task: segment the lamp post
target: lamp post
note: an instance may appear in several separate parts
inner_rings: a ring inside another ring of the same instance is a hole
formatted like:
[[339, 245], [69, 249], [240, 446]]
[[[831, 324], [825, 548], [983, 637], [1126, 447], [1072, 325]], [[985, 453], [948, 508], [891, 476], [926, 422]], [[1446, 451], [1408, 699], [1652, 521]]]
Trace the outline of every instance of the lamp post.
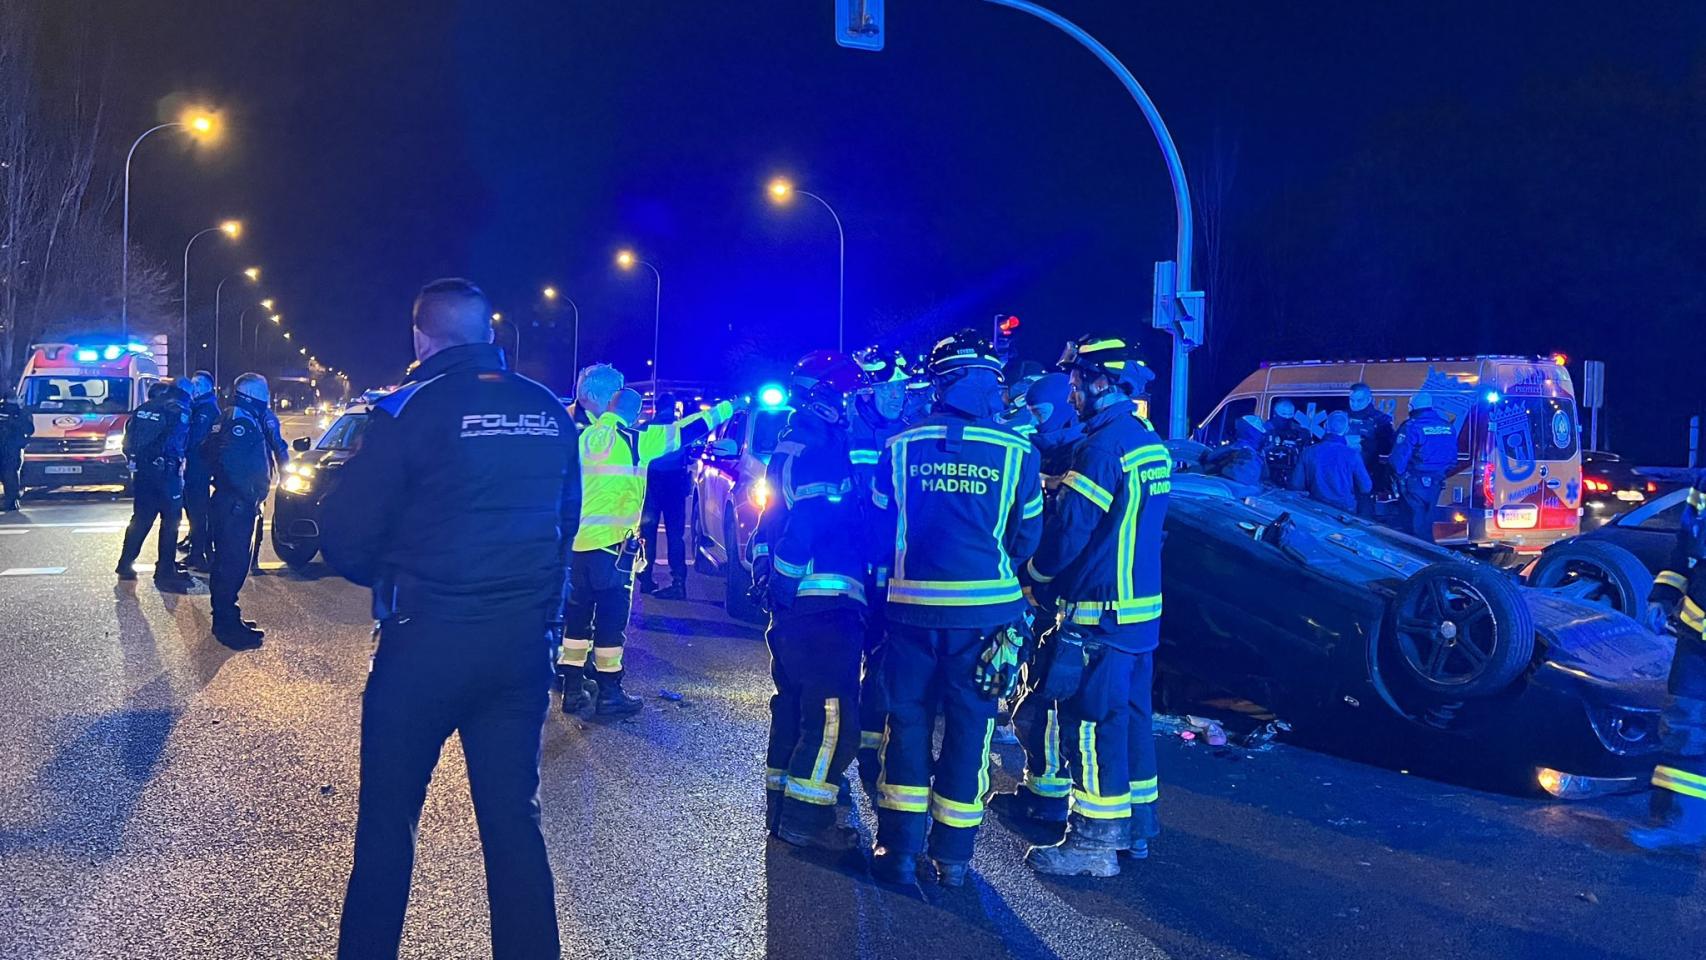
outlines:
[[[518, 371], [521, 360], [522, 339], [521, 328], [513, 319], [508, 322], [515, 334], [515, 346], [513, 367]], [[491, 317], [494, 324], [504, 321], [502, 312], [494, 312]]]
[[128, 277], [129, 243], [131, 163], [137, 149], [147, 137], [159, 131], [177, 128], [184, 129], [196, 140], [210, 141], [218, 136], [219, 126], [217, 116], [203, 109], [190, 109], [178, 120], [159, 124], [146, 130], [135, 139], [127, 152], [123, 180], [123, 207], [121, 237], [121, 334], [128, 343]]
[[233, 241], [240, 239], [242, 224], [237, 220], [227, 220], [214, 227], [206, 228], [192, 235], [185, 248], [183, 258], [183, 297], [182, 310], [183, 364], [182, 374], [187, 377], [190, 373], [189, 350], [189, 261], [191, 249], [196, 240], [205, 235], [215, 232], [223, 232]]
[[249, 267], [237, 274], [229, 275], [222, 279], [216, 288], [215, 319], [213, 345], [214, 360], [212, 365], [216, 390], [220, 380], [220, 335], [221, 301], [223, 287], [227, 281], [239, 275], [244, 277], [252, 283], [257, 283], [260, 276], [260, 267]]
[[579, 320], [579, 312], [578, 305], [573, 299], [562, 294], [555, 286], [548, 285], [542, 289], [542, 296], [551, 303], [561, 300], [569, 305], [573, 312], [573, 332], [571, 362], [571, 376], [578, 378], [580, 368], [578, 362]]
[[779, 204], [786, 203], [795, 194], [807, 197], [819, 203], [831, 216], [837, 228], [838, 236], [838, 325], [837, 352], [844, 352], [845, 258], [845, 234], [841, 219], [832, 206], [819, 195], [799, 188], [785, 178], [778, 177], [771, 181], [768, 191], [773, 201]]
[[654, 341], [651, 364], [654, 396], [661, 390], [661, 382], [659, 371], [659, 354], [661, 327], [661, 275], [655, 266], [646, 260], [640, 259], [630, 250], [622, 250], [617, 255], [616, 262], [623, 270], [632, 270], [636, 265], [648, 268], [654, 274], [655, 284], [654, 311]]

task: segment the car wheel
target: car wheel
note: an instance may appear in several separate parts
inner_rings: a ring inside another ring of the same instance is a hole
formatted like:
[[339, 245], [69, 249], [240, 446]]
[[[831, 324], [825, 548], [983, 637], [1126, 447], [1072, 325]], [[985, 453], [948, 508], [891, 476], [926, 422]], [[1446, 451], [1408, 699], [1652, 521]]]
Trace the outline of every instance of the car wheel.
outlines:
[[1611, 609], [1632, 617], [1640, 618], [1650, 597], [1653, 577], [1643, 563], [1627, 549], [1608, 542], [1578, 539], [1557, 544], [1543, 552], [1529, 578], [1530, 587], [1549, 589], [1566, 596]]
[[693, 498], [691, 512], [690, 531], [692, 535], [692, 561], [695, 572], [705, 575], [714, 575], [718, 572], [716, 566], [704, 549], [703, 517], [697, 493]]
[[1535, 649], [1535, 627], [1532, 615], [1514, 582], [1495, 568], [1463, 562], [1443, 561], [1423, 568], [1398, 588], [1389, 636], [1401, 668], [1425, 693], [1456, 701], [1493, 695], [1505, 689], [1528, 666]]
[[318, 553], [317, 542], [298, 543], [282, 540], [278, 534], [279, 527], [275, 518], [270, 539], [274, 551], [280, 559], [293, 570], [300, 571], [309, 565]]
[[725, 528], [725, 552], [727, 553], [725, 611], [733, 619], [744, 622], [755, 623], [764, 621], [763, 611], [750, 599], [751, 578], [749, 573], [740, 561], [737, 533], [732, 506], [726, 515]]

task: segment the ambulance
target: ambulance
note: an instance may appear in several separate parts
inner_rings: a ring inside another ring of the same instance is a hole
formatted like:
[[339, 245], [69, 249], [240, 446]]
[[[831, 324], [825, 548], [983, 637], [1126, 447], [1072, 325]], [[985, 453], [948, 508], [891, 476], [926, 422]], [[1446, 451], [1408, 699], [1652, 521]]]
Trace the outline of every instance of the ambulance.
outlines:
[[1584, 493], [1579, 432], [1573, 386], [1562, 355], [1543, 357], [1485, 355], [1473, 357], [1267, 363], [1244, 379], [1198, 427], [1194, 438], [1211, 445], [1232, 441], [1238, 419], [1253, 414], [1268, 419], [1277, 400], [1290, 399], [1295, 405], [1299, 422], [1317, 439], [1323, 434], [1328, 413], [1348, 409], [1349, 389], [1358, 382], [1370, 385], [1376, 405], [1401, 425], [1408, 416], [1410, 399], [1423, 389], [1432, 395], [1435, 407], [1457, 427], [1458, 466], [1445, 481], [1433, 517], [1436, 542], [1506, 557], [1532, 554], [1579, 533]]
[[132, 476], [122, 445], [129, 412], [145, 400], [150, 386], [162, 378], [153, 349], [141, 343], [49, 343], [32, 345], [18, 388], [18, 400], [33, 417], [34, 435], [24, 451], [23, 484], [27, 489], [77, 485], [129, 485]]

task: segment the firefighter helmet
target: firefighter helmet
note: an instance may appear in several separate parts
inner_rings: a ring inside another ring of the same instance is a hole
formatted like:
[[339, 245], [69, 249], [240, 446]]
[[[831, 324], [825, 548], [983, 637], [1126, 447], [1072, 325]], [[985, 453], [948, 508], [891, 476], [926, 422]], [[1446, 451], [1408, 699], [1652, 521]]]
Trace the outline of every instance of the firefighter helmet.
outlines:
[[972, 370], [988, 370], [1000, 377], [1004, 366], [1003, 362], [987, 339], [980, 336], [974, 331], [967, 329], [948, 336], [937, 342], [931, 350], [927, 362], [928, 372], [933, 379], [941, 379]]
[[1076, 369], [1092, 376], [1105, 377], [1129, 395], [1141, 395], [1155, 375], [1146, 365], [1135, 347], [1122, 338], [1086, 335], [1068, 343], [1057, 365], [1058, 369], [1068, 373]]
[[893, 382], [903, 382], [909, 379], [909, 369], [906, 357], [897, 350], [886, 350], [874, 344], [854, 353], [852, 358], [866, 376], [869, 384], [874, 385]]
[[797, 362], [789, 378], [791, 402], [795, 409], [809, 411], [833, 423], [841, 420], [845, 413], [845, 397], [862, 388], [868, 381], [864, 370], [845, 354], [831, 350], [818, 350], [807, 354]]

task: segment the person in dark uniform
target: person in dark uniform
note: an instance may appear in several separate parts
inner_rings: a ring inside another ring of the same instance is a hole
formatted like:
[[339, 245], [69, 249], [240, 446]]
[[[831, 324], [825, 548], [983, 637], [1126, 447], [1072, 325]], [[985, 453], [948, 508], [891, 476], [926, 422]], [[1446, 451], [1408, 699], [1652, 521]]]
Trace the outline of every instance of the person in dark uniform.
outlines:
[[252, 536], [260, 507], [272, 488], [274, 457], [269, 431], [269, 386], [263, 375], [247, 372], [234, 381], [233, 401], [211, 432], [205, 446], [214, 483], [209, 513], [211, 538], [210, 588], [214, 637], [237, 650], [259, 646], [265, 633], [241, 616], [237, 598], [248, 574], [251, 561]]
[[432, 772], [451, 733], [460, 735], [483, 851], [494, 958], [559, 958], [554, 882], [541, 829], [538, 795], [542, 734], [554, 674], [547, 626], [560, 599], [571, 539], [579, 522], [581, 500], [575, 426], [553, 391], [508, 369], [492, 341], [491, 306], [477, 285], [451, 278], [426, 284], [413, 305], [413, 338], [420, 365], [410, 382], [374, 402], [361, 447], [340, 470], [323, 503], [323, 548], [328, 562], [346, 578], [371, 589], [379, 636], [362, 705], [359, 798], [353, 863], [341, 917], [339, 958], [397, 957], [410, 887], [418, 821]]
[[209, 508], [211, 500], [212, 470], [204, 448], [208, 437], [222, 415], [211, 374], [202, 369], [190, 377], [190, 419], [184, 473], [184, 513], [188, 523], [188, 551], [183, 566], [195, 569], [208, 570], [210, 549]]
[[1423, 390], [1411, 398], [1409, 419], [1398, 429], [1390, 459], [1391, 468], [1400, 485], [1407, 533], [1431, 543], [1434, 539], [1433, 515], [1445, 477], [1458, 461], [1456, 429], [1454, 425], [1434, 408], [1431, 394]]
[[133, 463], [133, 512], [124, 539], [115, 573], [121, 581], [137, 579], [133, 565], [155, 521], [159, 521], [158, 546], [154, 580], [159, 588], [182, 591], [194, 583], [177, 568], [176, 551], [183, 493], [182, 469], [189, 428], [189, 394], [172, 381], [160, 381], [151, 388], [149, 399], [132, 412], [125, 429], [124, 450]]
[[1357, 383], [1349, 391], [1349, 430], [1346, 443], [1358, 452], [1371, 479], [1372, 489], [1370, 494], [1358, 496], [1357, 514], [1373, 520], [1376, 512], [1375, 505], [1377, 499], [1387, 496], [1391, 490], [1390, 470], [1383, 458], [1390, 455], [1395, 438], [1395, 431], [1392, 417], [1375, 405], [1372, 390], [1366, 383]]
[[1304, 449], [1290, 479], [1289, 488], [1306, 492], [1310, 498], [1348, 513], [1356, 511], [1360, 501], [1368, 497], [1372, 490], [1372, 481], [1359, 453], [1351, 448], [1345, 440], [1350, 428], [1350, 420], [1346, 411], [1333, 411], [1326, 419], [1326, 431], [1321, 441]]
[[28, 441], [33, 435], [33, 416], [17, 403], [13, 387], [0, 384], [0, 495], [0, 510], [7, 511], [17, 510], [22, 493], [22, 455]]
[[[640, 527], [647, 558], [659, 557], [656, 546], [660, 521], [665, 530], [670, 577], [670, 584], [659, 591], [654, 578], [653, 564], [647, 566], [635, 580], [642, 593], [656, 593], [660, 599], [685, 599], [688, 572], [685, 533], [686, 500], [691, 486], [685, 449], [678, 448], [654, 460], [649, 466], [645, 502]], [[678, 420], [676, 399], [671, 394], [660, 394], [656, 402], [656, 412], [650, 425], [670, 425]]]
[[1309, 431], [1296, 417], [1296, 404], [1288, 398], [1279, 398], [1273, 402], [1271, 415], [1267, 422], [1263, 455], [1267, 468], [1265, 481], [1277, 486], [1286, 486], [1304, 448], [1311, 439]]

